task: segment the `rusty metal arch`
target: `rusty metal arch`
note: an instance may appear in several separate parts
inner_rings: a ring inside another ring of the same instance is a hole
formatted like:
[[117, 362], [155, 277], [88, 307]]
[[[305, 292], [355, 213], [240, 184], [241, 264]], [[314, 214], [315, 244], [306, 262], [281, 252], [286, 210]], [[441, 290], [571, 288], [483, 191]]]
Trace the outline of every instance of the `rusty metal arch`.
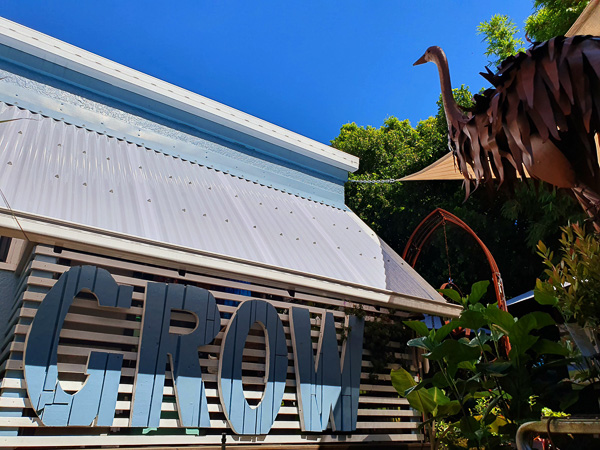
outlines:
[[490, 266], [497, 302], [500, 309], [507, 311], [507, 307], [501, 274], [495, 260], [487, 247], [470, 227], [464, 222], [456, 216], [441, 208], [437, 208], [428, 215], [415, 229], [409, 239], [402, 256], [404, 260], [414, 268], [423, 247], [428, 241], [436, 230], [446, 223], [450, 223], [464, 230], [475, 239], [483, 251]]

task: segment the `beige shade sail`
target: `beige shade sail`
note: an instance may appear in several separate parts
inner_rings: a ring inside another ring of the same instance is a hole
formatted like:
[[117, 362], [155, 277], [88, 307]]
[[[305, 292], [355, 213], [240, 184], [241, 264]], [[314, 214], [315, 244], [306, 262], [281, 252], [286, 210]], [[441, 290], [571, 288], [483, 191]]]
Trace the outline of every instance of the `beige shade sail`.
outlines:
[[[463, 176], [459, 171], [455, 163], [452, 154], [450, 152], [420, 171], [400, 179], [400, 181], [431, 181], [460, 180], [464, 180]], [[470, 178], [475, 179], [475, 177], [470, 166], [468, 168]], [[530, 177], [525, 168], [524, 169], [527, 177]], [[518, 172], [516, 177], [520, 177]]]

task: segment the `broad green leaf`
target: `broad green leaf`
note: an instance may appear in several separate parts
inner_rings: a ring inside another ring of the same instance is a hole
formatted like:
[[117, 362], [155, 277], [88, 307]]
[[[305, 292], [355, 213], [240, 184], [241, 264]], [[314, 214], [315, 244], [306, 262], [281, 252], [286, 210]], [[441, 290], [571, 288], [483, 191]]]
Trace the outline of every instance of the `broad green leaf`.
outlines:
[[439, 289], [438, 291], [449, 298], [453, 301], [457, 303], [462, 304], [462, 300], [460, 295], [456, 290], [452, 289]]
[[547, 326], [555, 325], [556, 323], [552, 317], [547, 313], [539, 311], [533, 311], [533, 312], [526, 314], [535, 318], [536, 322], [535, 329], [541, 329]]
[[476, 440], [478, 439], [476, 433], [479, 429], [479, 422], [472, 416], [464, 416], [460, 421], [460, 429], [462, 433], [467, 439], [471, 439]]
[[441, 341], [447, 337], [449, 333], [453, 331], [454, 329], [459, 328], [460, 325], [453, 320], [447, 323], [437, 330], [436, 331], [434, 337], [434, 341], [437, 343], [441, 342]]
[[428, 394], [429, 393], [436, 404], [437, 405], [444, 405], [450, 402], [450, 398], [446, 396], [442, 390], [436, 387], [434, 387], [427, 389]]
[[430, 332], [427, 326], [423, 322], [415, 320], [410, 320], [412, 321], [404, 321], [403, 323], [410, 328], [416, 332], [419, 337], [428, 336]]
[[534, 300], [541, 305], [546, 305], [555, 306], [558, 302], [558, 298], [552, 294], [544, 291], [539, 290], [537, 287], [534, 290]]
[[498, 306], [494, 304], [487, 306], [485, 313], [485, 316], [491, 325], [497, 326], [503, 333], [508, 334], [515, 322], [514, 317], [509, 313], [498, 308]]
[[423, 413], [430, 414], [435, 410], [437, 406], [431, 394], [426, 389], [418, 389], [410, 391], [406, 396], [405, 393], [415, 386], [417, 385], [411, 374], [401, 367], [400, 369], [391, 371], [391, 376], [392, 384], [399, 394], [407, 399], [410, 405], [410, 406]]
[[476, 372], [476, 368], [474, 362], [470, 361], [462, 361], [457, 364], [458, 368], [468, 370], [472, 372]]
[[539, 339], [531, 348], [541, 355], [544, 354], [551, 354], [555, 355], [566, 356], [569, 354], [569, 350], [564, 346], [559, 343], [551, 341], [547, 339]]
[[420, 348], [424, 349], [428, 351], [432, 351], [435, 346], [434, 344], [429, 337], [430, 336], [422, 336], [424, 337], [415, 338], [408, 341], [407, 344], [408, 346]]
[[483, 363], [477, 364], [477, 368], [481, 371], [495, 376], [503, 376], [507, 374], [507, 372], [512, 366], [511, 362], [507, 361], [496, 361], [489, 363]]
[[438, 410], [437, 413], [438, 417], [441, 416], [453, 416], [459, 413], [461, 409], [460, 404], [457, 400], [451, 400], [451, 401], [445, 404], [441, 405], [438, 406]]
[[457, 364], [464, 361], [475, 361], [479, 359], [480, 355], [480, 351], [478, 348], [470, 347], [461, 342], [453, 340], [446, 340], [440, 344], [429, 353], [424, 355], [426, 357], [431, 360], [438, 361], [443, 359], [444, 360], [451, 364]]
[[432, 378], [431, 380], [433, 385], [439, 388], [445, 388], [449, 386], [449, 384], [445, 376], [440, 372], [436, 372]]
[[396, 390], [401, 396], [405, 396], [405, 392], [409, 389], [417, 385], [417, 383], [414, 379], [412, 375], [403, 368], [399, 368], [391, 371], [391, 378], [392, 384]]
[[471, 292], [468, 297], [469, 304], [474, 304], [480, 301], [485, 294], [490, 283], [487, 279], [483, 281], [480, 281], [473, 284], [472, 287]]
[[458, 324], [464, 328], [468, 328], [470, 329], [477, 330], [482, 327], [487, 325], [487, 321], [485, 320], [484, 315], [480, 312], [470, 309], [462, 312], [461, 316], [457, 321]]

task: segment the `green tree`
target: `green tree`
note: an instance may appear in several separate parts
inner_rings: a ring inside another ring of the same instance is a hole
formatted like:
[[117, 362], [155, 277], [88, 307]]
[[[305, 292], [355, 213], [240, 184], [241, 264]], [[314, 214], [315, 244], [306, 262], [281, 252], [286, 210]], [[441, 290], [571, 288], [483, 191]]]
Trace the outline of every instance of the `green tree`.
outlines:
[[487, 48], [485, 54], [489, 59], [490, 64], [497, 67], [503, 60], [521, 51], [524, 51], [522, 39], [515, 37], [519, 30], [514, 23], [508, 16], [496, 14], [488, 21], [481, 22], [477, 29], [477, 33], [484, 36], [484, 40], [487, 44]]
[[[502, 273], [508, 297], [514, 296], [530, 289], [544, 268], [535, 253], [535, 245], [539, 239], [554, 241], [559, 238], [559, 226], [567, 223], [571, 209], [578, 213], [580, 209], [570, 198], [551, 190], [547, 195], [544, 186], [528, 185], [519, 189], [516, 198], [506, 189], [491, 193], [480, 188], [465, 202], [465, 195], [460, 182], [446, 181], [375, 183], [356, 183], [356, 181], [394, 180], [415, 172], [434, 162], [448, 151], [447, 126], [440, 98], [437, 115], [421, 122], [414, 128], [407, 120], [401, 121], [394, 117], [388, 118], [380, 128], [359, 126], [354, 123], [344, 125], [332, 144], [336, 148], [357, 156], [361, 159], [359, 170], [351, 175], [346, 187], [346, 204], [400, 254], [417, 225], [435, 208], [440, 207], [458, 216], [473, 228], [494, 255]], [[416, 268], [422, 276], [434, 286], [439, 286], [451, 276], [459, 286], [468, 286], [478, 279], [490, 278], [490, 273], [485, 256], [470, 236], [460, 229], [448, 227], [434, 235], [421, 254]], [[463, 108], [472, 105], [472, 95], [466, 86], [454, 90], [454, 96]], [[535, 203], [538, 195], [542, 195], [543, 201]]]
[[[534, 11], [525, 21], [525, 32], [529, 40], [537, 42], [542, 42], [566, 33], [588, 4], [590, 0], [533, 0]], [[484, 40], [488, 45], [485, 54], [489, 59], [490, 63], [495, 66], [508, 57], [513, 55], [520, 51], [524, 51], [522, 39], [517, 37], [519, 30], [512, 20], [508, 16], [499, 14], [494, 16], [488, 21], [481, 22], [476, 31], [484, 36]]]
[[553, 37], [563, 35], [567, 32], [584, 9], [588, 4], [590, 0], [534, 0], [534, 13], [527, 18], [525, 22], [525, 31], [531, 40], [539, 42], [545, 41]]

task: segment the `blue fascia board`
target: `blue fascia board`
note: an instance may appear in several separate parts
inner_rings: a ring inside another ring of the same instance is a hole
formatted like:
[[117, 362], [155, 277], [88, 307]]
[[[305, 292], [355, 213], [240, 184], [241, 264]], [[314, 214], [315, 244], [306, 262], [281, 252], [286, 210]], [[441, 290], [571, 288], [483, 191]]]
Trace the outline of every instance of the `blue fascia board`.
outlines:
[[[0, 66], [10, 72], [111, 107], [199, 138], [211, 143], [227, 147], [240, 154], [239, 161], [211, 152], [206, 154], [205, 159], [199, 160], [198, 154], [188, 153], [179, 145], [176, 149], [160, 148], [165, 153], [212, 167], [216, 169], [320, 202], [344, 209], [343, 186], [349, 176], [347, 171], [269, 143], [170, 106], [117, 87], [7, 46], [0, 45]], [[248, 176], [248, 166], [242, 162], [247, 157], [256, 158], [298, 173], [297, 179], [292, 181], [272, 171], [256, 171]], [[68, 117], [56, 108], [49, 108], [47, 104], [41, 106], [1, 95], [3, 101], [24, 107], [60, 120], [79, 125], [77, 117]], [[152, 143], [131, 133], [127, 136], [113, 135], [144, 146], [152, 147]], [[310, 180], [316, 178], [335, 188], [327, 192], [310, 185]], [[106, 127], [101, 124], [85, 123], [86, 128], [105, 133]]]

